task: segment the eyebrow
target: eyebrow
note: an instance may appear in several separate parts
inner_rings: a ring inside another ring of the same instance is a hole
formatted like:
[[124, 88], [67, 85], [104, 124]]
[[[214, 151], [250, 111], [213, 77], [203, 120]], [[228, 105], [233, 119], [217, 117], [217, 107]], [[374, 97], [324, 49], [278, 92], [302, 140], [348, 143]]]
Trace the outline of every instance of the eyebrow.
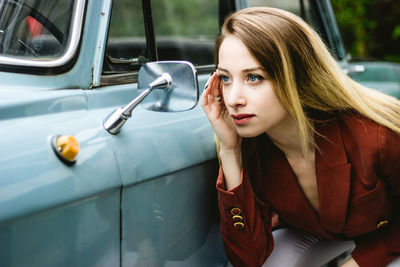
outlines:
[[[256, 68], [251, 68], [242, 70], [241, 72], [245, 73], [250, 72], [257, 71], [255, 70], [260, 70], [264, 72], [265, 72], [265, 69], [261, 67], [254, 67]], [[220, 67], [216, 67], [218, 68], [216, 69], [224, 72], [231, 73], [228, 70]]]

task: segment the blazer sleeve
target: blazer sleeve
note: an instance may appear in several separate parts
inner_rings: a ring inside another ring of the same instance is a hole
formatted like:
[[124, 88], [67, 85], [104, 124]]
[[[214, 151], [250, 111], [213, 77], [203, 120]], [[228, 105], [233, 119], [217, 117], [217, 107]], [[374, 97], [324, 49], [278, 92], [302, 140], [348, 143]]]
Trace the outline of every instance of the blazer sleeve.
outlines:
[[217, 182], [219, 210], [221, 219], [220, 224], [220, 229], [224, 244], [225, 251], [231, 263], [235, 266], [242, 266], [257, 267], [263, 264], [273, 248], [273, 239], [271, 229], [271, 219], [270, 208], [256, 204], [250, 182], [246, 177], [243, 177], [243, 170], [242, 172], [241, 183], [236, 187], [231, 190], [227, 191], [226, 190], [223, 172], [221, 166]]
[[400, 257], [400, 135], [397, 134], [383, 126], [379, 126], [377, 138], [378, 150], [378, 172], [387, 185], [389, 193], [389, 197], [393, 198], [393, 210], [392, 217], [387, 226], [372, 233], [355, 239], [356, 247], [352, 254], [353, 257], [361, 267], [378, 266], [385, 266], [398, 257]]

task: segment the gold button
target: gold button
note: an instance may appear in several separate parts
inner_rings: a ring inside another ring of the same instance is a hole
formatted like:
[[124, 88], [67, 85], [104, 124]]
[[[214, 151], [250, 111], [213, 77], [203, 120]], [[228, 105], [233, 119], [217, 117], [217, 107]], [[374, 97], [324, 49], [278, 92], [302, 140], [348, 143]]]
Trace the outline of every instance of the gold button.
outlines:
[[236, 207], [235, 207], [231, 209], [231, 214], [234, 215], [240, 215], [241, 213], [241, 209]]
[[234, 224], [234, 228], [238, 230], [242, 230], [244, 227], [244, 223], [240, 222], [235, 222]]
[[234, 215], [232, 218], [234, 222], [239, 222], [243, 221], [243, 217], [239, 215]]
[[387, 225], [389, 222], [388, 220], [382, 220], [384, 221], [380, 221], [377, 225], [377, 227], [378, 229], [383, 227]]

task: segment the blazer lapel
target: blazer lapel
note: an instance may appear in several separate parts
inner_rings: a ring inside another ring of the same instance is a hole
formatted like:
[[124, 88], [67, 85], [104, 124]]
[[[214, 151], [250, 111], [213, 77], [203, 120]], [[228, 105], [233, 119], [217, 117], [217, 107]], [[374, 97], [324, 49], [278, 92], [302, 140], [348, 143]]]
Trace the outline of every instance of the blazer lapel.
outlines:
[[286, 159], [285, 155], [274, 145], [271, 142], [268, 149], [271, 156], [268, 161], [265, 173], [267, 179], [262, 179], [261, 186], [267, 199], [275, 208], [279, 216], [279, 218], [293, 226], [311, 232], [318, 232], [323, 234], [323, 229], [321, 228], [317, 213], [312, 208], [308, 202], [299, 184], [295, 175]]
[[351, 180], [351, 165], [348, 161], [342, 137], [340, 125], [338, 120], [334, 120], [317, 128], [317, 130], [322, 136], [316, 136], [316, 143], [319, 149], [316, 151], [315, 160], [317, 181], [318, 185], [319, 205], [319, 214], [321, 226], [328, 231], [335, 233], [339, 233], [343, 229], [346, 219], [350, 192]]

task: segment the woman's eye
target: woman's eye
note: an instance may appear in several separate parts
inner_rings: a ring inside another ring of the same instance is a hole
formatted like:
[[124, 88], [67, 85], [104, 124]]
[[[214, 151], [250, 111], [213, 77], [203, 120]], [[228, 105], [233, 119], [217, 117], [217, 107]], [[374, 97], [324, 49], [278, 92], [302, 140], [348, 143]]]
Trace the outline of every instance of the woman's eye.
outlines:
[[230, 81], [230, 78], [229, 77], [225, 75], [221, 75], [221, 80], [225, 83], [226, 83]]
[[251, 83], [255, 83], [263, 79], [260, 75], [252, 75], [251, 73], [248, 77], [248, 81]]

